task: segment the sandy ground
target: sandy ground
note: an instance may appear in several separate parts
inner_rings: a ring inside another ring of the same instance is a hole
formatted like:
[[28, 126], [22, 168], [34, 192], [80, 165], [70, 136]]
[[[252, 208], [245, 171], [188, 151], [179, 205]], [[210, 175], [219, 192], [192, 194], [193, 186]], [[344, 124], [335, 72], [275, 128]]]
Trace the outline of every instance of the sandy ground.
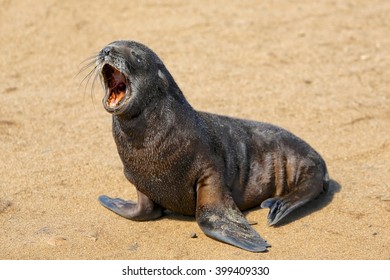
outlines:
[[[362, 1], [256, 1], [252, 0], [224, 1], [49, 1], [2, 1], [0, 6], [0, 259], [390, 259], [390, 0]], [[100, 206], [96, 198], [102, 194], [135, 199], [135, 188], [126, 181], [111, 133], [111, 117], [101, 106], [102, 91], [98, 83], [91, 91], [91, 85], [80, 84], [87, 71], [77, 76], [84, 59], [94, 54], [108, 43], [118, 39], [133, 39], [149, 45], [161, 57], [192, 105], [197, 109], [238, 117], [270, 122], [286, 128], [310, 143], [326, 160], [333, 182], [328, 195], [293, 213], [280, 227], [267, 227], [266, 220], [268, 210], [260, 209], [246, 213], [248, 219], [258, 223], [253, 227], [273, 245], [268, 253], [254, 254], [210, 239], [201, 232], [194, 218], [170, 214], [156, 221], [139, 223], [123, 219]], [[191, 233], [196, 233], [199, 238], [190, 238]]]

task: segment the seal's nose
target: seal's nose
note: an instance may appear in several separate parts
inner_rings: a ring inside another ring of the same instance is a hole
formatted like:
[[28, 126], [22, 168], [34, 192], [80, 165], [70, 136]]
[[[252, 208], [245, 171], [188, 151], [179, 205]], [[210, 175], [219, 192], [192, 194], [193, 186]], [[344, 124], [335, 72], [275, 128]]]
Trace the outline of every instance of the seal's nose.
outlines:
[[112, 50], [112, 46], [109, 46], [105, 47], [102, 51], [102, 52], [104, 56], [108, 56]]

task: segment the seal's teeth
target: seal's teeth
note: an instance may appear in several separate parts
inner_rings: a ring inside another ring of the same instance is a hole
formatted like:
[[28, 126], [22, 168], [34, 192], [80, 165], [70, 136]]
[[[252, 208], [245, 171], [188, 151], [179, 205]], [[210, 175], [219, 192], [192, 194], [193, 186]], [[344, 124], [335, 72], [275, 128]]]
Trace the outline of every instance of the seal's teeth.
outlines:
[[108, 107], [113, 108], [114, 108], [120, 105], [120, 102], [124, 99], [125, 95], [126, 88], [124, 84], [124, 88], [121, 86], [119, 86], [111, 91], [108, 99], [107, 102]]

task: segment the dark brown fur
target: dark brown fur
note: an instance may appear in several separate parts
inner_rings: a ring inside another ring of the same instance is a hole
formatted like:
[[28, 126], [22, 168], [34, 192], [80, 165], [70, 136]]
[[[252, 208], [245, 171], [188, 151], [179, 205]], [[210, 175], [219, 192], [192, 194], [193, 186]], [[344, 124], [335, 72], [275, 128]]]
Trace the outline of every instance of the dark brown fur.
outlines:
[[[245, 210], [259, 205], [270, 208], [268, 223], [274, 225], [296, 208], [315, 198], [328, 187], [328, 177], [325, 162], [309, 145], [284, 129], [265, 123], [243, 120], [196, 111], [188, 103], [172, 77], [156, 54], [144, 45], [130, 41], [116, 41], [104, 48], [97, 56], [96, 60], [106, 92], [103, 103], [107, 111], [113, 114], [113, 135], [123, 164], [126, 178], [137, 187], [138, 195], [138, 203], [101, 195], [100, 200], [103, 205], [121, 216], [134, 220], [148, 220], [160, 217], [164, 208], [185, 215], [195, 215], [200, 227], [208, 236], [253, 252], [265, 251], [269, 245], [254, 231], [245, 219], [240, 210]], [[119, 89], [126, 87], [125, 98], [119, 99]], [[117, 106], [110, 105], [110, 101], [116, 97], [119, 101]]]

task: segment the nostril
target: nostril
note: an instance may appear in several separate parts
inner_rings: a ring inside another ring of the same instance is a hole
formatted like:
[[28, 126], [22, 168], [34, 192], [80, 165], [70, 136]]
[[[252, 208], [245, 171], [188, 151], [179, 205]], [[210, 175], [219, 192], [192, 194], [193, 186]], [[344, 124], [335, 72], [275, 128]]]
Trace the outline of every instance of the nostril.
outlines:
[[108, 56], [112, 50], [112, 47], [110, 46], [108, 46], [104, 48], [103, 51], [102, 50], [104, 56]]

